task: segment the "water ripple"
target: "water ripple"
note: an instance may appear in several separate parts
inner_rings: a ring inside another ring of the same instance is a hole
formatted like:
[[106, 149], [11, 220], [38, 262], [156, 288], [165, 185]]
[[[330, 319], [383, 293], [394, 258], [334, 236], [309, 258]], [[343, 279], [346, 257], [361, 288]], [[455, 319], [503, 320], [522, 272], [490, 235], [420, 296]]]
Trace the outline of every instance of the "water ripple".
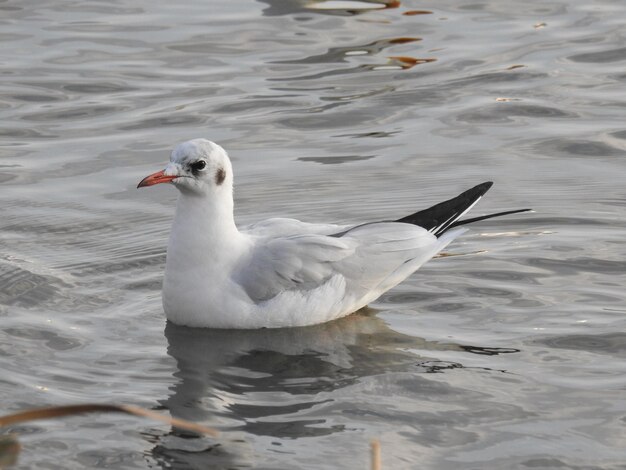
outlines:
[[[311, 10], [308, 0], [235, 0], [227, 2], [49, 1], [3, 0], [2, 9], [0, 168], [0, 317], [0, 368], [5, 372], [0, 388], [6, 410], [88, 400], [137, 403], [222, 429], [219, 442], [131, 419], [82, 417], [25, 428], [31, 449], [21, 454], [23, 468], [161, 467], [166, 468], [316, 468], [330, 463], [337, 469], [366, 467], [367, 439], [379, 436], [388, 468], [477, 468], [558, 467], [616, 469], [623, 460], [623, 416], [614, 410], [623, 398], [625, 225], [623, 83], [623, 2], [570, 0], [530, 4], [511, 0], [443, 3], [369, 2], [377, 10], [359, 10], [356, 3], [326, 2]], [[476, 215], [529, 206], [537, 212], [481, 222], [447, 248], [454, 255], [435, 259], [377, 302], [378, 312], [364, 312], [321, 327], [284, 331], [197, 331], [165, 325], [160, 296], [168, 232], [176, 197], [173, 187], [136, 191], [137, 180], [163, 166], [174, 142], [202, 136], [223, 144], [233, 157], [237, 219], [243, 223], [280, 215], [315, 221], [362, 222], [402, 215], [447, 199], [479, 181], [494, 180], [496, 185], [474, 210]]]
[[626, 48], [620, 48], [616, 49], [612, 49], [589, 53], [578, 54], [570, 56], [569, 59], [575, 62], [588, 63], [606, 63], [617, 62], [626, 60]]
[[578, 350], [582, 350], [599, 353], [610, 354], [619, 354], [624, 358], [623, 354], [626, 353], [626, 333], [617, 332], [613, 333], [594, 335], [590, 334], [586, 335], [572, 335], [551, 337], [535, 341], [537, 344], [541, 344], [552, 348]]

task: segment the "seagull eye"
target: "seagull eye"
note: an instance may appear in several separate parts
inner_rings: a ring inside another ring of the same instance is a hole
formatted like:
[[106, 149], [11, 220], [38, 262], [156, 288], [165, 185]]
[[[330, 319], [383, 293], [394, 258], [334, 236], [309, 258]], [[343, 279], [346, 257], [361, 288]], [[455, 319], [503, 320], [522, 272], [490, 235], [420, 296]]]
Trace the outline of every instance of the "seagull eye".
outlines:
[[206, 163], [204, 160], [200, 160], [196, 162], [195, 161], [192, 165], [191, 163], [191, 169], [194, 171], [199, 171], [205, 169], [206, 165]]

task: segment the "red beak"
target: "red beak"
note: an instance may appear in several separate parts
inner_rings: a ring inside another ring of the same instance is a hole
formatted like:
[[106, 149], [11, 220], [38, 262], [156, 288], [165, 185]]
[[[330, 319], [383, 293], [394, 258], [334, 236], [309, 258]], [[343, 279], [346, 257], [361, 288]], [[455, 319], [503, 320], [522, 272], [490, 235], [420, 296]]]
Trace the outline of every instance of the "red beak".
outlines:
[[157, 184], [170, 182], [179, 176], [173, 175], [175, 176], [170, 176], [164, 175], [164, 170], [161, 170], [146, 177], [138, 184], [137, 188], [155, 185]]

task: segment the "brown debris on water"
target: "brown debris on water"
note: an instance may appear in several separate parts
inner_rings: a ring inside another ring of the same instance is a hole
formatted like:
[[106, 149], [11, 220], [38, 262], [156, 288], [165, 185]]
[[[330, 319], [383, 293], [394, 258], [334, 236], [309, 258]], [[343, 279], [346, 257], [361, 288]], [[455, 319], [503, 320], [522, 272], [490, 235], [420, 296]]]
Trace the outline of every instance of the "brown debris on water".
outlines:
[[521, 64], [515, 64], [506, 68], [506, 70], [512, 70], [520, 68], [526, 67], [525, 65]]
[[434, 58], [416, 58], [408, 56], [390, 56], [389, 58], [392, 62], [392, 64], [397, 65], [404, 69], [408, 69], [420, 64], [429, 63], [438, 60]]
[[398, 0], [393, 0], [385, 2], [385, 8], [397, 8], [401, 6], [401, 2]]
[[422, 10], [409, 10], [402, 13], [402, 14], [406, 16], [411, 16], [420, 15], [433, 14], [433, 12], [432, 11]]
[[422, 40], [422, 38], [416, 37], [401, 37], [397, 38], [393, 38], [387, 41], [391, 44], [403, 44]]

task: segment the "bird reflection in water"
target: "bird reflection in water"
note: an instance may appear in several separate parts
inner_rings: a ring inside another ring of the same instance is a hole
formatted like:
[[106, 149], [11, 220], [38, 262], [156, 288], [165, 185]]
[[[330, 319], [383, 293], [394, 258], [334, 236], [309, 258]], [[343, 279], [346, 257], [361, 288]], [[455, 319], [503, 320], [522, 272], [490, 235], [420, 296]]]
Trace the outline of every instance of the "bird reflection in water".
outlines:
[[[160, 404], [175, 417], [199, 422], [222, 430], [222, 437], [216, 441], [175, 429], [165, 436], [151, 436], [155, 444], [151, 455], [166, 468], [206, 468], [208, 462], [219, 468], [245, 467], [258, 460], [249, 441], [255, 436], [289, 439], [325, 435], [343, 431], [344, 425], [328, 424], [324, 407], [336, 405], [334, 395], [368, 377], [398, 373], [411, 373], [427, 388], [431, 381], [426, 373], [464, 367], [459, 363], [442, 362], [437, 359], [437, 351], [454, 351], [492, 355], [519, 351], [511, 348], [488, 348], [425, 340], [394, 331], [370, 309], [363, 310], [333, 322], [302, 328], [248, 330], [225, 330], [190, 328], [167, 323], [165, 334], [168, 341], [168, 354], [177, 362], [176, 383], [171, 386], [171, 395]], [[429, 356], [419, 356], [414, 350], [424, 351]]]

